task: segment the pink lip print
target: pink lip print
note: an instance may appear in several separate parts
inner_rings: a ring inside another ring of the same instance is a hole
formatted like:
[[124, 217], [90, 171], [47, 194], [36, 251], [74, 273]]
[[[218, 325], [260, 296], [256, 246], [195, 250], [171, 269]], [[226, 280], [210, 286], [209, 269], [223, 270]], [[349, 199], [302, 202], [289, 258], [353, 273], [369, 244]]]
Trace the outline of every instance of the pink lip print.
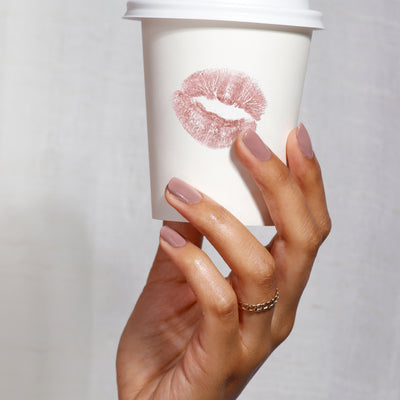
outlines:
[[[223, 69], [206, 69], [194, 73], [184, 80], [182, 88], [174, 93], [172, 101], [174, 110], [183, 127], [194, 139], [213, 149], [230, 147], [240, 132], [246, 129], [256, 130], [256, 121], [259, 121], [266, 109], [266, 100], [258, 84], [242, 72]], [[249, 114], [249, 118], [231, 119], [226, 119], [213, 112], [207, 111], [203, 105], [195, 99], [199, 97], [204, 97], [209, 100], [217, 100], [226, 105], [240, 108]]]

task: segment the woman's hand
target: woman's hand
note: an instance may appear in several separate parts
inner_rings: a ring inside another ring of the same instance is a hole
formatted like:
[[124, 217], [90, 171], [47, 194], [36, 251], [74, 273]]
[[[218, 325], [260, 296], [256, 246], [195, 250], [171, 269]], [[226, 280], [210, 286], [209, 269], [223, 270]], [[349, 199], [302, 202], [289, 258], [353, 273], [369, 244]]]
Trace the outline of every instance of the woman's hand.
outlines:
[[[160, 246], [146, 285], [122, 334], [117, 357], [117, 375], [120, 400], [146, 399], [175, 400], [200, 400], [235, 399], [268, 356], [289, 334], [293, 326], [298, 303], [308, 278], [319, 247], [330, 231], [330, 223], [319, 165], [314, 155], [306, 129], [301, 124], [287, 139], [287, 167], [266, 147], [255, 133], [249, 131], [241, 134], [234, 145], [238, 158], [250, 172], [262, 193], [277, 231], [272, 241], [265, 247], [232, 215], [206, 195], [175, 178], [170, 181], [165, 194], [167, 201], [188, 220], [190, 224], [168, 223], [161, 229]], [[229, 277], [225, 279], [200, 247], [203, 235], [210, 241], [231, 269]], [[258, 304], [273, 299], [278, 287], [280, 298], [275, 307], [263, 312], [244, 311], [238, 307], [238, 303]]]

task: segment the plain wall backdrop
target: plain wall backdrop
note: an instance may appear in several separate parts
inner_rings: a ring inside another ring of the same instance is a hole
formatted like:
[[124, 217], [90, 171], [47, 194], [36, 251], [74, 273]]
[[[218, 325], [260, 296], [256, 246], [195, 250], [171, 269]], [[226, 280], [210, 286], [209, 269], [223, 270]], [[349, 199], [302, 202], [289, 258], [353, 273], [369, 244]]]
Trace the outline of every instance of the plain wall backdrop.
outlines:
[[[120, 333], [143, 286], [157, 246], [160, 222], [151, 220], [140, 22], [121, 20], [126, 1], [0, 0], [0, 398], [10, 400], [71, 400], [103, 400], [117, 398], [114, 361]], [[270, 358], [242, 394], [240, 399], [309, 400], [365, 399], [396, 400], [400, 399], [400, 309], [398, 248], [400, 236], [399, 176], [400, 86], [400, 2], [363, 0], [331, 1], [313, 1], [313, 7], [323, 11], [326, 31], [315, 32], [304, 93], [301, 120], [308, 127], [317, 156], [322, 166], [334, 231], [320, 250], [309, 285], [304, 293], [293, 334]], [[270, 227], [252, 230], [266, 244], [273, 233]], [[212, 257], [225, 269], [208, 244]]]

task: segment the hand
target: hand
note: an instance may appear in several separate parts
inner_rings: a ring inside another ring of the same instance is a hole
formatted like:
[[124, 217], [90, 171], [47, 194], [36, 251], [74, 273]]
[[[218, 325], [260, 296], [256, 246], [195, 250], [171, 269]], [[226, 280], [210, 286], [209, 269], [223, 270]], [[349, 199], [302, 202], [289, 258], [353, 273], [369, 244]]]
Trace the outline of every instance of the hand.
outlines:
[[[165, 194], [167, 201], [188, 220], [191, 224], [167, 223], [161, 230], [160, 245], [146, 285], [122, 334], [117, 355], [117, 377], [120, 400], [146, 399], [179, 400], [200, 400], [235, 399], [258, 369], [271, 353], [289, 334], [293, 326], [298, 303], [307, 281], [319, 247], [330, 231], [331, 224], [327, 209], [321, 173], [305, 128], [301, 126], [290, 134], [287, 144], [287, 167], [269, 150], [254, 132], [241, 133], [235, 144], [235, 150], [238, 158], [250, 172], [262, 193], [278, 233], [265, 248], [237, 219], [207, 196], [175, 178], [170, 181]], [[203, 234], [210, 241], [232, 270], [226, 280], [200, 248]], [[263, 303], [275, 296], [276, 287], [281, 296], [275, 307], [267, 311], [255, 313], [239, 309], [238, 302], [253, 304]]]

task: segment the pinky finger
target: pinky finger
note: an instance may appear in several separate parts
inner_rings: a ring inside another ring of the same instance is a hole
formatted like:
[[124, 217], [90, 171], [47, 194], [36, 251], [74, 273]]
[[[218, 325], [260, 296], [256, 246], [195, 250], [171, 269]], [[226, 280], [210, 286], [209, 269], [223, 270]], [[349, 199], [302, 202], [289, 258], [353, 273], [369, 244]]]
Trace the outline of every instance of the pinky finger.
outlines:
[[188, 241], [173, 229], [167, 226], [163, 226], [160, 233], [160, 245], [172, 261], [185, 277], [196, 297], [202, 312], [203, 316], [198, 330], [202, 345], [206, 353], [218, 357], [227, 355], [231, 351], [232, 341], [238, 337], [239, 323], [237, 297], [232, 287], [223, 276], [204, 252], [192, 243]]
[[308, 205], [320, 229], [323, 241], [327, 237], [331, 229], [331, 220], [328, 211], [321, 171], [320, 166], [313, 151], [311, 141], [307, 130], [302, 123], [298, 128], [292, 131], [289, 136], [287, 142], [287, 157], [289, 168], [296, 181], [300, 187], [306, 199]]

